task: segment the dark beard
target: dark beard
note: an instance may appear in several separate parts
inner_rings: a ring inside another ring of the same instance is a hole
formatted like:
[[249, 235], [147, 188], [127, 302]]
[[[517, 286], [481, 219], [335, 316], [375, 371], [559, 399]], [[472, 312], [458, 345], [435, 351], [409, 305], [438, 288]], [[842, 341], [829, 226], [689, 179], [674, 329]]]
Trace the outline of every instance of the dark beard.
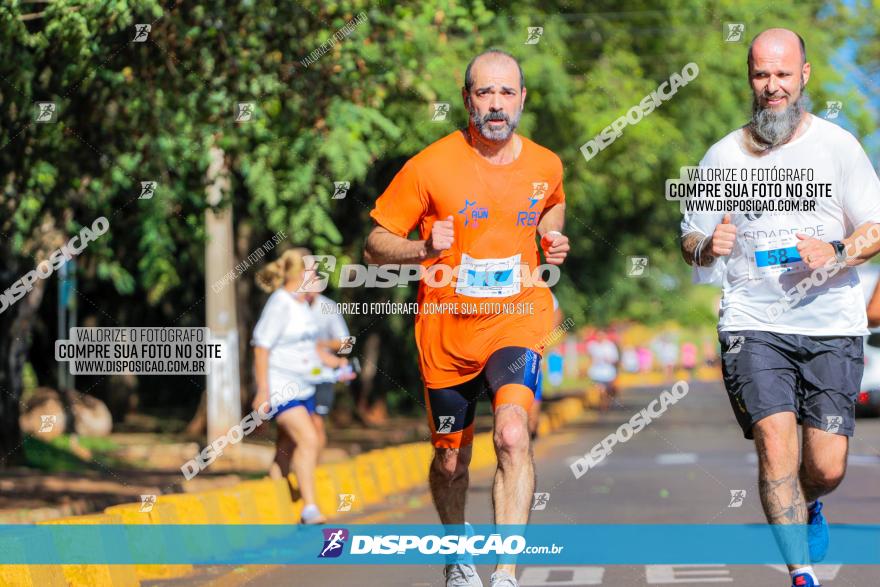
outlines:
[[791, 104], [783, 111], [778, 113], [768, 108], [761, 106], [757, 97], [753, 97], [752, 118], [747, 127], [748, 133], [755, 151], [760, 152], [768, 151], [788, 142], [796, 132], [805, 111], [805, 95], [801, 89], [801, 94], [795, 102]]

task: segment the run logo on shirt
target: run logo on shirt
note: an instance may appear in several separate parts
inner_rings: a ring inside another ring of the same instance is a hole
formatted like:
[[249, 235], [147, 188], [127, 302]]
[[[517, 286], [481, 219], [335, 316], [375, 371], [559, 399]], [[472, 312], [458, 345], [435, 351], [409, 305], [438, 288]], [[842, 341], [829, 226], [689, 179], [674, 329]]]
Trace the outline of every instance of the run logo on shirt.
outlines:
[[[464, 226], [470, 226], [474, 228], [478, 227], [478, 221], [481, 219], [488, 219], [489, 214], [487, 208], [477, 206], [477, 200], [471, 201], [466, 198], [464, 208], [458, 211], [458, 213], [464, 215]], [[467, 213], [470, 209], [470, 214]]]

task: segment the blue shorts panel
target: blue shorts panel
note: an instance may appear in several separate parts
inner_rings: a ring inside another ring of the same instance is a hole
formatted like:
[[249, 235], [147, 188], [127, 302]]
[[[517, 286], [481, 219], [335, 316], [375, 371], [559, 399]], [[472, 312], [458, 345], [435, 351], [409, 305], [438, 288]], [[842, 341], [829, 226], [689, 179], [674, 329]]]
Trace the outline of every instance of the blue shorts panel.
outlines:
[[300, 406], [305, 407], [308, 413], [312, 414], [316, 412], [316, 399], [314, 394], [312, 396], [304, 400], [295, 399], [280, 405], [273, 417], [276, 417], [284, 411]]

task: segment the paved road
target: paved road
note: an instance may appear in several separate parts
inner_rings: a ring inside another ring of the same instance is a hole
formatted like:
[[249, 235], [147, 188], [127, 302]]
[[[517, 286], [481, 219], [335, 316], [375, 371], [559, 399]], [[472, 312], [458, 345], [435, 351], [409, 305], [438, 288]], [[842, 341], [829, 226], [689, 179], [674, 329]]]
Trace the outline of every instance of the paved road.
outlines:
[[[625, 444], [617, 446], [602, 466], [575, 480], [568, 465], [660, 393], [661, 387], [625, 391], [622, 407], [599, 416], [595, 421], [574, 424], [562, 432], [540, 440], [536, 448], [538, 491], [550, 493], [547, 508], [532, 513], [533, 522], [552, 524], [645, 523], [752, 523], [764, 521], [756, 488], [757, 470], [751, 442], [744, 440], [733, 418], [721, 384], [692, 384], [688, 395]], [[603, 585], [618, 587], [688, 583], [692, 585], [727, 583], [750, 586], [786, 586], [790, 584], [784, 567], [761, 566], [706, 566], [682, 567], [612, 565], [568, 568], [521, 566], [518, 570], [521, 587]], [[442, 567], [420, 566], [248, 567], [230, 573], [228, 568], [205, 569], [202, 575], [176, 584], [228, 586], [335, 585], [442, 587]], [[832, 523], [880, 523], [880, 420], [859, 420], [851, 451], [848, 475], [842, 486], [826, 500], [826, 514]], [[352, 517], [350, 523], [437, 523], [426, 493], [402, 497], [382, 511], [365, 518]], [[860, 587], [880, 585], [880, 567], [827, 565], [818, 567], [823, 586]], [[490, 523], [490, 472], [483, 471], [473, 476], [467, 518], [473, 523]], [[732, 489], [747, 491], [741, 507], [730, 507]], [[491, 568], [478, 569], [487, 586]]]

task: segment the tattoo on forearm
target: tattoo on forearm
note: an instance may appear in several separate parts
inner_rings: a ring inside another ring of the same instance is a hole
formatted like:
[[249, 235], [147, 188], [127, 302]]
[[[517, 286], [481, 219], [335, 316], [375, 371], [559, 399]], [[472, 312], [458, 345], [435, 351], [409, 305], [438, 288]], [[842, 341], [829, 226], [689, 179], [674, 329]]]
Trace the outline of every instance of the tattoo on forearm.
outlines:
[[[692, 232], [683, 236], [681, 240], [681, 247], [683, 256], [686, 262], [691, 265], [695, 265], [698, 259], [700, 266], [707, 266], [712, 264], [715, 259], [704, 244], [709, 242], [706, 236], [698, 232]], [[700, 251], [697, 250], [702, 242], [704, 245]]]

